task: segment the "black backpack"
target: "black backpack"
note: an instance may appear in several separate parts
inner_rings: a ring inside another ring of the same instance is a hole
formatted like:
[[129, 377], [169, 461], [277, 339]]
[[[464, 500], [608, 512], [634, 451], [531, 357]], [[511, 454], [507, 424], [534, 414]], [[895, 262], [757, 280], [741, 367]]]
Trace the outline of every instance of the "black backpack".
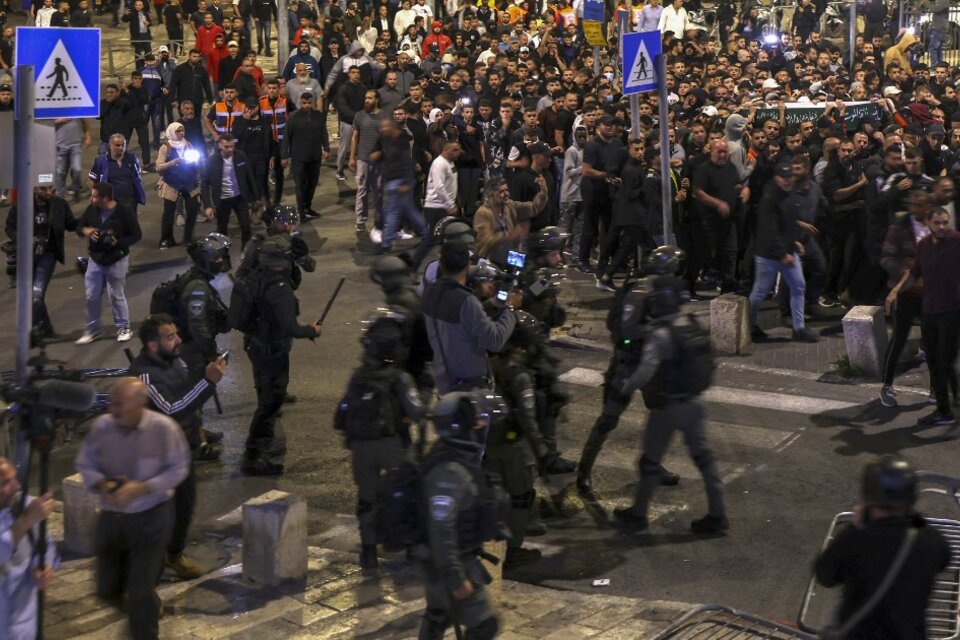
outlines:
[[359, 370], [352, 375], [346, 392], [338, 406], [334, 422], [334, 428], [345, 433], [348, 442], [359, 440], [373, 440], [396, 435], [398, 414], [395, 382], [397, 371], [389, 367], [382, 371]]
[[398, 466], [390, 470], [380, 478], [377, 490], [375, 517], [375, 528], [376, 542], [389, 552], [394, 552], [403, 550], [426, 541], [427, 537], [426, 522], [427, 518], [425, 501], [423, 493], [423, 479], [426, 473], [417, 463], [405, 461]]
[[[715, 356], [709, 332], [701, 326], [694, 316], [688, 315], [690, 323], [683, 325], [670, 325], [676, 351], [671, 364], [675, 364], [672, 376], [679, 384], [675, 384], [681, 394], [698, 395], [711, 386], [716, 365]], [[668, 389], [667, 393], [677, 393], [672, 389]]]
[[156, 287], [152, 293], [149, 310], [150, 315], [161, 314], [169, 315], [181, 330], [184, 326], [181, 299], [185, 287], [189, 281], [190, 271], [178, 275], [173, 279], [162, 283]]
[[260, 268], [255, 268], [235, 277], [234, 284], [230, 299], [227, 315], [229, 327], [245, 333], [252, 333], [257, 330], [259, 322], [258, 300], [262, 292], [262, 284], [265, 278], [264, 270]]

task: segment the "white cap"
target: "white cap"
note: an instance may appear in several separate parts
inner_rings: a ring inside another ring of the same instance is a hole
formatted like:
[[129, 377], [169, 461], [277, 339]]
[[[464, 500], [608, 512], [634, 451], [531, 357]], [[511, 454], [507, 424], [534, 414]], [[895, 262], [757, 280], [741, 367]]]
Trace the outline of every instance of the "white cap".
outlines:
[[882, 94], [884, 98], [887, 98], [900, 95], [902, 92], [898, 87], [892, 85], [883, 88]]
[[708, 117], [713, 117], [717, 116], [718, 112], [717, 108], [712, 105], [707, 105], [701, 108], [701, 113]]
[[166, 45], [162, 45], [157, 49], [157, 53], [160, 53], [165, 52], [169, 53], [169, 49]]
[[766, 90], [771, 89], [780, 89], [778, 82], [773, 78], [768, 78], [763, 81], [762, 85], [762, 89]]

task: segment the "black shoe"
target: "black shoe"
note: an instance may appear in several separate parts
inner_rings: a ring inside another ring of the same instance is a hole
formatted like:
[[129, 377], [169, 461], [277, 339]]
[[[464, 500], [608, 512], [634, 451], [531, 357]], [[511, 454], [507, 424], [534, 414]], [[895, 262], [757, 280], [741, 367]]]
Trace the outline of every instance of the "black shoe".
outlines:
[[713, 534], [718, 534], [724, 532], [729, 529], [729, 520], [725, 517], [719, 517], [708, 514], [702, 518], [692, 521], [690, 527], [694, 533]]
[[159, 243], [159, 248], [162, 250], [178, 246], [175, 241], [165, 240]]
[[764, 341], [768, 339], [768, 334], [758, 326], [755, 325], [751, 327], [750, 332], [751, 340], [755, 342], [760, 342]]
[[807, 328], [805, 328], [798, 331], [794, 329], [792, 336], [793, 341], [807, 343], [818, 343], [818, 338], [814, 333]]
[[680, 476], [677, 474], [663, 469], [661, 471], [662, 473], [660, 485], [664, 486], [677, 486], [680, 481]]
[[298, 400], [297, 395], [287, 393], [284, 398], [283, 404], [296, 404]]
[[595, 273], [595, 268], [590, 265], [588, 261], [579, 261], [576, 266], [577, 270], [581, 271], [581, 272], [590, 274]]
[[920, 426], [953, 426], [956, 422], [955, 416], [951, 413], [942, 413], [938, 410], [935, 410], [934, 412], [926, 416], [920, 418], [916, 423]]
[[208, 430], [204, 428], [203, 430], [206, 440], [207, 444], [214, 444], [218, 443], [222, 441], [224, 436], [222, 432], [212, 431]]
[[575, 462], [562, 458], [559, 454], [555, 454], [545, 466], [544, 470], [546, 474], [555, 475], [571, 473], [576, 470], [577, 465]]
[[649, 527], [647, 517], [637, 516], [630, 507], [625, 508], [616, 508], [613, 513], [616, 520], [626, 528], [631, 531], [637, 532], [645, 530]]
[[359, 563], [362, 570], [367, 571], [377, 570], [378, 564], [377, 550], [375, 545], [363, 545], [360, 552]]
[[578, 475], [576, 479], [576, 485], [578, 492], [589, 497], [594, 497], [594, 489], [592, 485], [592, 479], [590, 476]]
[[539, 561], [542, 557], [542, 553], [536, 549], [527, 549], [520, 547], [515, 548], [508, 548], [504, 560], [504, 569], [510, 569], [521, 565]]
[[301, 211], [300, 216], [303, 221], [308, 221], [316, 219], [322, 215], [312, 210], [304, 210], [306, 211]]
[[263, 55], [270, 57], [272, 57], [274, 54], [275, 56], [274, 52], [270, 51], [268, 51]]
[[543, 521], [539, 519], [530, 519], [525, 531], [525, 535], [528, 537], [537, 537], [545, 535], [547, 532], [547, 528]]
[[221, 446], [209, 443], [203, 443], [191, 452], [193, 460], [198, 462], [207, 461], [214, 461], [219, 460], [222, 454], [222, 448]]
[[243, 459], [240, 469], [241, 473], [248, 476], [278, 476], [284, 474], [284, 466], [281, 464], [276, 464], [262, 458], [254, 460]]

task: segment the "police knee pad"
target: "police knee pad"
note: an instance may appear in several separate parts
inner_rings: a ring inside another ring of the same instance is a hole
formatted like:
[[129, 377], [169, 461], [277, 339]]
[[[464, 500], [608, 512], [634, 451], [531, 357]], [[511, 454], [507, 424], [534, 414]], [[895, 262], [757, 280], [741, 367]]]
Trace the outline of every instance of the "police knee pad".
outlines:
[[703, 470], [713, 463], [715, 459], [711, 451], [704, 451], [693, 456], [693, 461], [699, 470]]
[[359, 517], [372, 512], [374, 508], [374, 504], [363, 500], [358, 500], [357, 504], [356, 513], [357, 517]]
[[475, 627], [468, 630], [465, 636], [466, 640], [491, 640], [496, 637], [499, 627], [498, 619], [494, 616], [490, 616], [482, 621]]
[[510, 496], [511, 504], [511, 508], [522, 509], [530, 509], [535, 501], [536, 493], [533, 489], [524, 493]]
[[640, 459], [639, 467], [641, 476], [652, 476], [662, 474], [662, 467], [660, 463], [655, 462], [644, 455]]

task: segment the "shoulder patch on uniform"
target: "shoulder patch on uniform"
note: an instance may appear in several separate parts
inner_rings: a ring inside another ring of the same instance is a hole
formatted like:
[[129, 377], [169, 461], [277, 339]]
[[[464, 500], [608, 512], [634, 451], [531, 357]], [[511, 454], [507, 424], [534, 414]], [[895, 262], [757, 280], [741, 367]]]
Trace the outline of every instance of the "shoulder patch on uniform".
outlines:
[[194, 300], [190, 300], [188, 304], [190, 314], [194, 317], [198, 317], [202, 316], [205, 310], [205, 299], [196, 299]]
[[417, 407], [421, 407], [421, 401], [418, 389], [414, 387], [408, 388], [406, 393], [408, 401], [411, 406]]
[[531, 389], [525, 389], [522, 394], [522, 402], [524, 407], [527, 411], [531, 411], [535, 410], [536, 406], [536, 399], [535, 392]]
[[430, 498], [430, 513], [433, 520], [441, 521], [445, 521], [449, 519], [453, 512], [454, 500], [451, 496], [440, 495]]
[[626, 321], [631, 318], [635, 310], [635, 306], [631, 303], [623, 304], [622, 311], [622, 321]]

